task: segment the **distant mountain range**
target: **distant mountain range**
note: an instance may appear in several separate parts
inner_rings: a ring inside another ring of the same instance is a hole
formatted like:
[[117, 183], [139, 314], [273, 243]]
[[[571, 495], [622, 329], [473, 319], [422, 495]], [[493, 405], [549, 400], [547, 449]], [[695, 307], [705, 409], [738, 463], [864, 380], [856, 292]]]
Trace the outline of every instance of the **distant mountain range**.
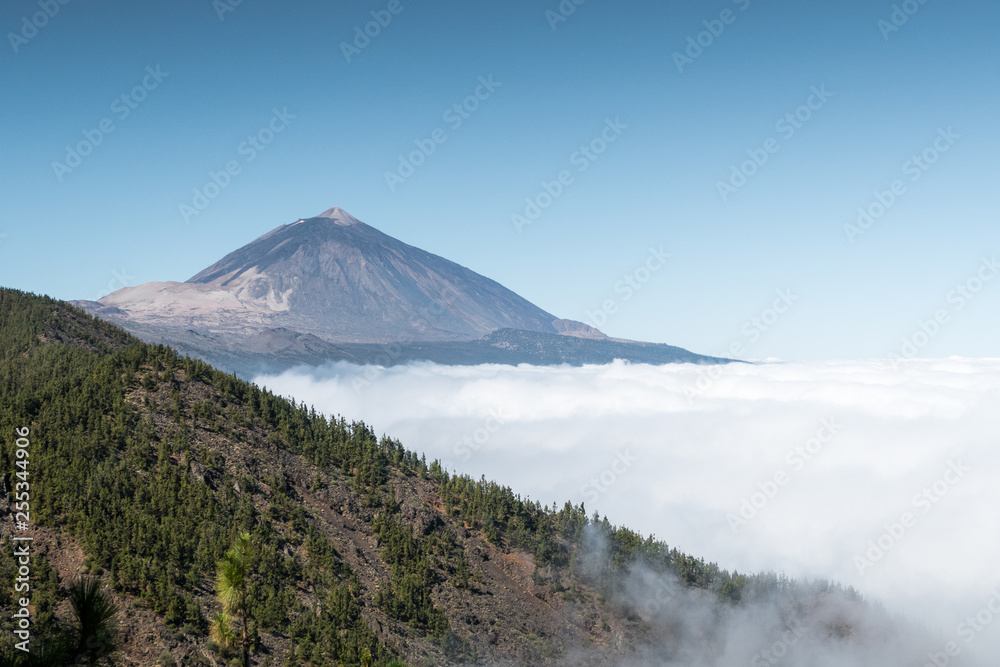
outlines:
[[185, 282], [154, 282], [123, 288], [97, 301], [72, 302], [91, 313], [119, 325], [148, 342], [162, 343], [242, 375], [334, 360], [387, 365], [423, 359], [448, 364], [505, 363], [563, 364], [606, 363], [617, 358], [639, 363], [717, 363], [729, 361], [695, 354], [677, 347], [610, 338], [588, 324], [558, 318], [492, 280], [441, 257], [406, 244], [354, 218], [340, 208], [331, 208], [318, 216], [282, 225], [223, 258]]

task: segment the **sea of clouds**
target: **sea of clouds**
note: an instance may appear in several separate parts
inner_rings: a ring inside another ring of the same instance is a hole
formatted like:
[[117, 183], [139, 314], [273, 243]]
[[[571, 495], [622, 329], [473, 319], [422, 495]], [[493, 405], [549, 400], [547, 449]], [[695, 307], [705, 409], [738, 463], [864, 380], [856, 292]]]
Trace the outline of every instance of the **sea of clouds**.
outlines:
[[[975, 655], [1000, 655], [1000, 359], [912, 360], [896, 368], [884, 361], [845, 361], [721, 366], [616, 364], [579, 367], [444, 366], [426, 363], [382, 368], [339, 363], [255, 378], [258, 384], [334, 415], [361, 420], [457, 472], [494, 479], [543, 504], [573, 502], [687, 552], [740, 571], [774, 570], [798, 578], [825, 578], [841, 582], [925, 627], [948, 664], [971, 664]], [[949, 641], [958, 655], [942, 653]]]

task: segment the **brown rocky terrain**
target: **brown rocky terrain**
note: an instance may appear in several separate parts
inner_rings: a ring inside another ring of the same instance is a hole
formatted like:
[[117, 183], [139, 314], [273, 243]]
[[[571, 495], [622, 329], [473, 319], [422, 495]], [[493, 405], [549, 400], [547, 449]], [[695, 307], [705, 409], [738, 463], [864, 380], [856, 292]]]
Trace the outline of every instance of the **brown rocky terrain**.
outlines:
[[[121, 665], [224, 665], [231, 659], [209, 640], [207, 621], [220, 609], [214, 594], [215, 566], [236, 530], [253, 530], [260, 565], [252, 574], [255, 613], [262, 619], [252, 664], [261, 665], [404, 664], [565, 665], [713, 664], [725, 652], [733, 623], [752, 627], [740, 631], [747, 657], [755, 644], [801, 625], [824, 650], [895, 641], [897, 632], [885, 617], [868, 609], [854, 592], [823, 582], [804, 586], [776, 576], [732, 573], [596, 517], [587, 517], [583, 507], [544, 508], [493, 482], [452, 476], [364, 424], [323, 417], [163, 347], [154, 348], [63, 303], [0, 289], [0, 421], [32, 426], [32, 512], [38, 573], [54, 570], [36, 583], [53, 601], [56, 617], [49, 630], [61, 632], [75, 623], [65, 600], [69, 584], [79, 574], [98, 576], [117, 603]], [[0, 453], [4, 493], [0, 501], [0, 536], [8, 537], [12, 526], [13, 456], [5, 438]], [[0, 578], [13, 577], [9, 554], [0, 554]], [[0, 609], [0, 627], [9, 627], [7, 609]]]

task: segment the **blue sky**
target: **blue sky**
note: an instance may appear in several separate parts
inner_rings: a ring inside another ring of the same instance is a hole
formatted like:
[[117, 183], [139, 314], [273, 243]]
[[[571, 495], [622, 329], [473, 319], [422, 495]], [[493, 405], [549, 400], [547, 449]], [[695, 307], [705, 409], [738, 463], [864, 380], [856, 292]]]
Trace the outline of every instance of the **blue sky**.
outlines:
[[[558, 23], [559, 2], [301, 2], [177, 0], [168, 4], [10, 0], [0, 10], [0, 120], [5, 131], [0, 168], [0, 284], [70, 299], [93, 298], [125, 283], [185, 279], [267, 230], [337, 205], [393, 236], [486, 274], [560, 317], [598, 320], [610, 335], [681, 345], [703, 353], [724, 354], [740, 342], [743, 357], [792, 359], [877, 358], [900, 353], [905, 336], [919, 356], [996, 356], [1000, 279], [979, 281], [995, 272], [983, 259], [1000, 252], [996, 197], [1000, 9], [993, 3], [892, 2], [674, 2], [587, 0]], [[229, 164], [234, 173], [195, 216], [180, 211]], [[386, 180], [419, 143], [435, 148], [403, 182]], [[851, 243], [844, 227], [857, 221], [859, 207], [876, 212], [894, 199]], [[342, 47], [379, 17], [378, 34], [346, 56]], [[539, 216], [519, 229], [512, 218], [541, 196]], [[651, 247], [672, 255], [662, 270], [644, 271]], [[722, 197], [718, 183], [729, 181], [734, 166], [752, 174]], [[96, 143], [70, 171], [66, 148]], [[544, 189], [563, 173], [565, 184], [550, 204]], [[478, 91], [462, 117], [446, 113]], [[579, 150], [590, 143], [605, 150], [591, 160]], [[628, 274], [641, 289], [623, 289]], [[776, 304], [778, 290], [794, 298]]]

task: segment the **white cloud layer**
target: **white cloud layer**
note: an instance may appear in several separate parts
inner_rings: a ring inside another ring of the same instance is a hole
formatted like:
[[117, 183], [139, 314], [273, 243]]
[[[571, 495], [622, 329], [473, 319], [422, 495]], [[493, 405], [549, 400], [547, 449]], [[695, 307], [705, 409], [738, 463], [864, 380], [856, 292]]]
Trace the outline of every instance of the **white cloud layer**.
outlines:
[[463, 473], [487, 476], [544, 503], [573, 501], [697, 556], [740, 571], [776, 570], [792, 576], [832, 578], [884, 602], [889, 611], [914, 615], [944, 642], [956, 640], [966, 656], [979, 650], [1000, 656], [1000, 614], [980, 615], [973, 641], [967, 642], [967, 619], [982, 611], [1000, 588], [1000, 360], [911, 360], [895, 371], [883, 360], [712, 367], [614, 364], [579, 368], [512, 366], [449, 367], [430, 364], [364, 369], [342, 363], [257, 378], [257, 383], [328, 413], [359, 419]]

